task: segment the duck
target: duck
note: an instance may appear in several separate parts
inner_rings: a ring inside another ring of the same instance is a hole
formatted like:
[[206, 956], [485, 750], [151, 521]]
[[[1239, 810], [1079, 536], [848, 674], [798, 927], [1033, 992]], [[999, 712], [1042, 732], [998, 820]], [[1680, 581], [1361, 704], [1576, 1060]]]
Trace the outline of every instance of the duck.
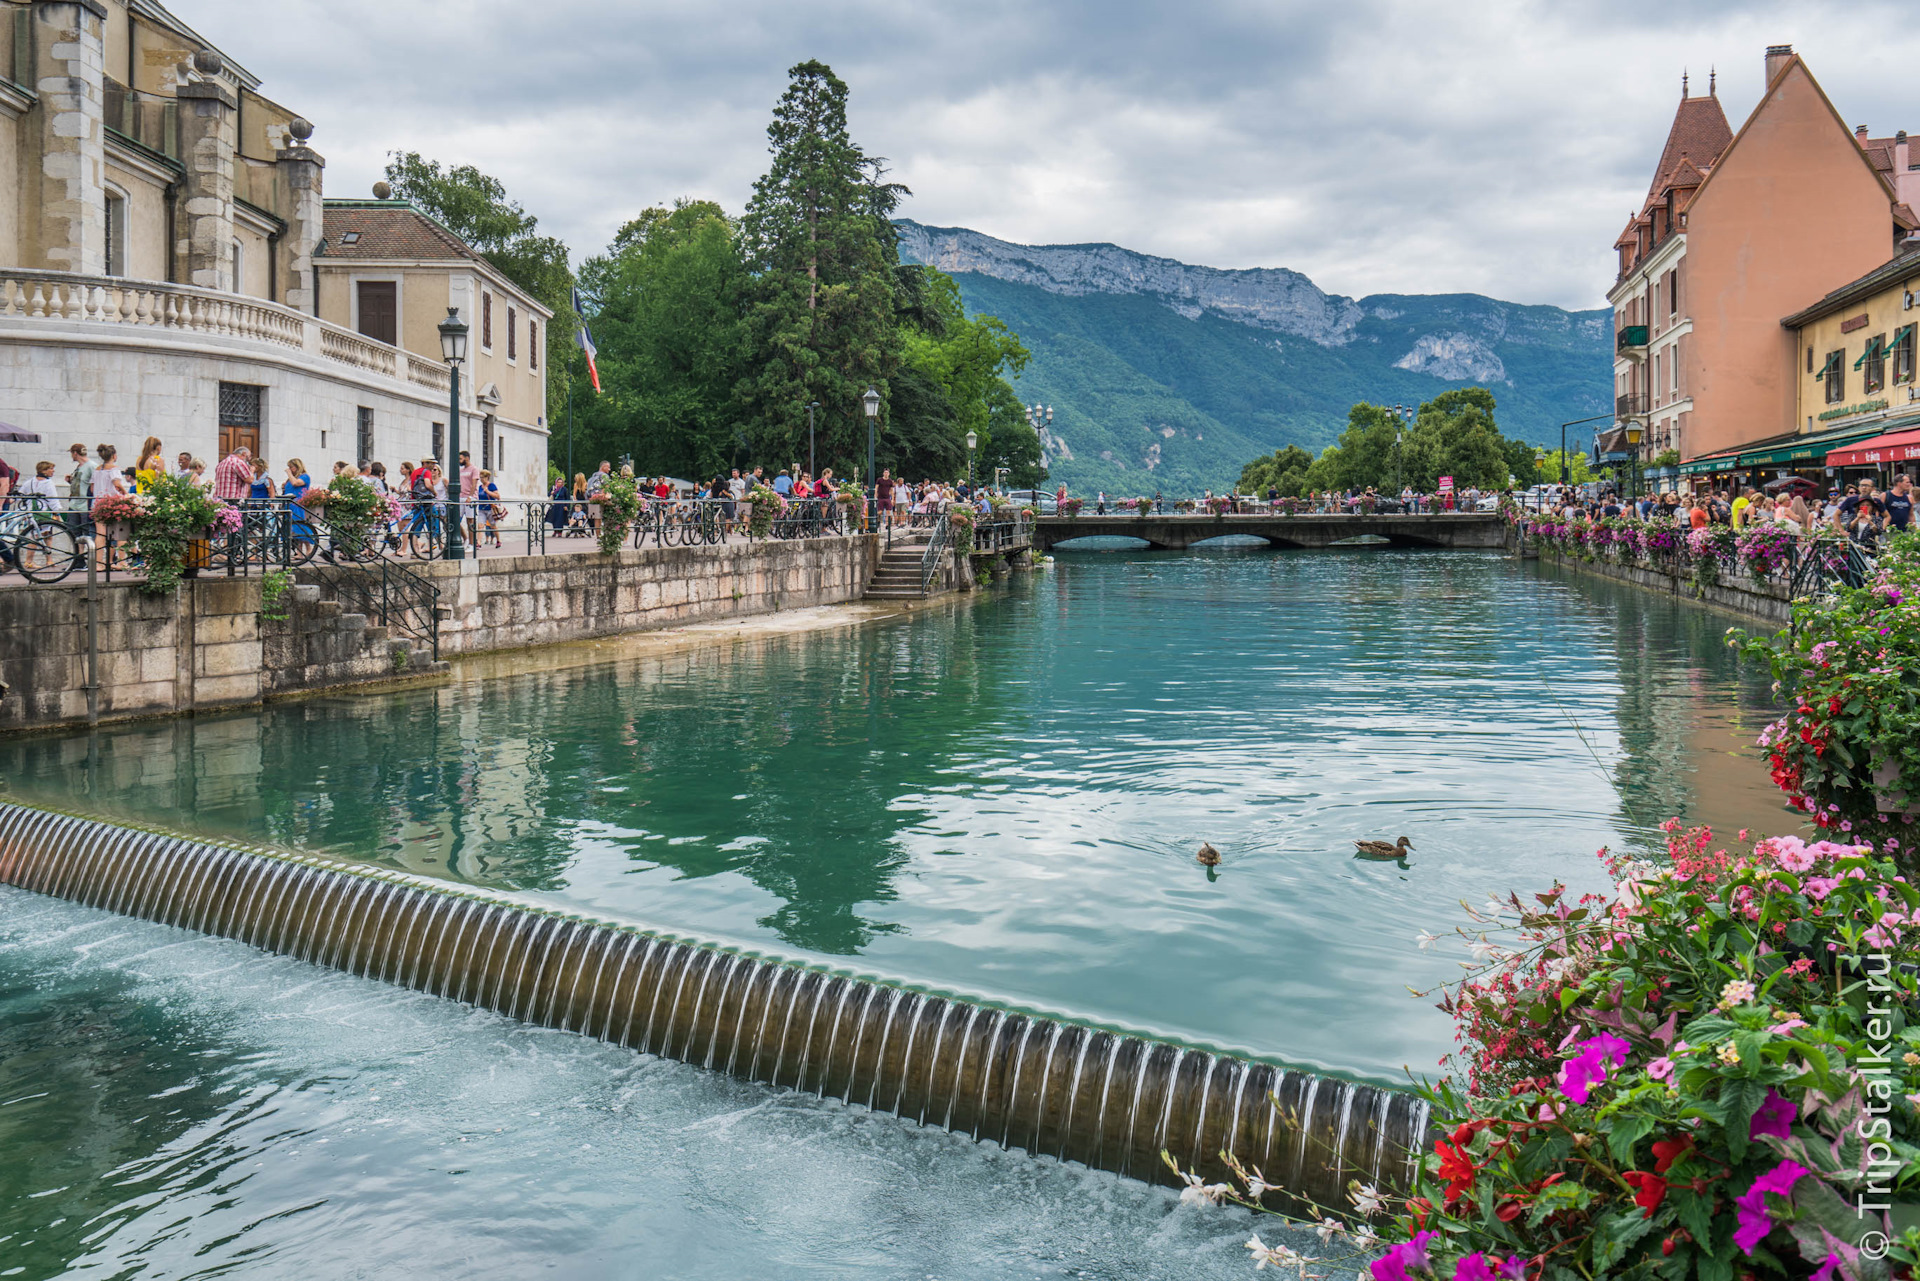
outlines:
[[1196, 855], [1197, 862], [1209, 868], [1216, 867], [1221, 863], [1221, 854], [1209, 843], [1203, 843]]
[[1412, 848], [1409, 839], [1403, 834], [1396, 843], [1374, 840], [1355, 840], [1356, 858], [1378, 860], [1402, 860]]

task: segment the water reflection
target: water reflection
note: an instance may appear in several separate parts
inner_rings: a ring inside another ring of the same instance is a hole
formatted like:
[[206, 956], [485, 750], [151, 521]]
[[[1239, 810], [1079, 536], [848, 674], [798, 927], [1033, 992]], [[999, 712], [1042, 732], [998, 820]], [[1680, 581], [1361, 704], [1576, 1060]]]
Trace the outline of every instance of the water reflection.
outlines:
[[[1453, 974], [1452, 959], [1412, 948], [1417, 929], [1450, 930], [1458, 898], [1555, 879], [1596, 884], [1598, 845], [1650, 846], [1672, 812], [1745, 827], [1789, 824], [1748, 745], [1764, 715], [1764, 688], [1738, 678], [1717, 617], [1640, 591], [1478, 553], [1398, 552], [1068, 555], [1035, 579], [912, 619], [817, 635], [733, 641], [613, 664], [384, 696], [315, 698], [262, 711], [0, 742], [0, 773], [20, 795], [216, 836], [241, 835], [483, 883], [535, 890], [676, 928], [812, 955], [847, 957], [904, 977], [1375, 1076], [1433, 1063], [1446, 1044], [1445, 1020], [1404, 993]], [[1419, 851], [1408, 869], [1353, 862], [1351, 841], [1408, 834]], [[1226, 854], [1216, 882], [1192, 862], [1202, 838]]]

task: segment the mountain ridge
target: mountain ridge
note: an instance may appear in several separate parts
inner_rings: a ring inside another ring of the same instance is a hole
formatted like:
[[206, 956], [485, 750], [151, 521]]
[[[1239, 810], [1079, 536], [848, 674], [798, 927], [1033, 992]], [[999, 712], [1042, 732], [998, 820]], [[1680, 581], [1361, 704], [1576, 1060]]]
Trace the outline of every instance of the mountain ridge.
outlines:
[[1558, 423], [1604, 412], [1612, 397], [1610, 313], [1511, 303], [1477, 294], [1378, 294], [1356, 299], [1326, 292], [1290, 268], [1221, 269], [1182, 263], [1108, 244], [1026, 246], [971, 231], [898, 220], [902, 260], [929, 263], [955, 277], [969, 312], [996, 314], [1020, 335], [1034, 357], [1017, 385], [1023, 399], [1053, 404], [1056, 417], [1042, 444], [1053, 477], [1076, 487], [1118, 490], [1222, 488], [1253, 457], [1292, 443], [1316, 452], [1335, 440], [1354, 401], [1417, 404], [1450, 387], [1479, 384], [1494, 391], [1506, 433], [1558, 445]]

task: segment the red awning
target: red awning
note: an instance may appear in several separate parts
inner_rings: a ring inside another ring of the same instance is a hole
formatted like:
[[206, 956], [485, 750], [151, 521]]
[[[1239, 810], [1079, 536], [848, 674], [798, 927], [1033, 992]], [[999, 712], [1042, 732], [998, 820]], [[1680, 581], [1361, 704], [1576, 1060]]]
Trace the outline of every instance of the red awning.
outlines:
[[1920, 427], [1882, 435], [1861, 442], [1843, 450], [1835, 450], [1828, 453], [1824, 464], [1829, 467], [1850, 467], [1867, 466], [1920, 459]]

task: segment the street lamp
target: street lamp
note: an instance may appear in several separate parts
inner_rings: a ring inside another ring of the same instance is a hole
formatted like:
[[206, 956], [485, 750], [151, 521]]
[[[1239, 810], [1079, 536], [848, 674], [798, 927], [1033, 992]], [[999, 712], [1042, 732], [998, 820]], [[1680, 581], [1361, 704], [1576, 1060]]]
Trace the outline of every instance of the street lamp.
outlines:
[[868, 456], [867, 481], [869, 525], [877, 515], [874, 505], [877, 494], [875, 482], [875, 432], [882, 398], [871, 385], [861, 398], [868, 427]]
[[466, 559], [466, 551], [462, 538], [460, 456], [460, 368], [466, 356], [469, 327], [459, 320], [458, 308], [449, 306], [446, 319], [438, 325], [443, 357], [450, 369], [450, 396], [448, 450], [453, 472], [446, 506], [447, 530], [444, 542], [444, 559], [456, 561]]
[[1625, 434], [1631, 450], [1629, 498], [1638, 498], [1640, 447], [1644, 432], [1644, 426], [1638, 419], [1629, 419], [1625, 426]]
[[1560, 451], [1561, 483], [1563, 487], [1571, 487], [1571, 476], [1570, 459], [1567, 452], [1567, 428], [1576, 425], [1615, 419], [1615, 414], [1604, 414], [1563, 423], [1560, 427], [1561, 436]]
[[968, 451], [968, 470], [967, 479], [969, 491], [973, 488], [973, 456], [978, 440], [977, 433], [970, 429], [967, 434], [965, 440]]
[[817, 475], [815, 453], [815, 412], [819, 406], [818, 400], [809, 403], [808, 407], [809, 425], [809, 475]]

